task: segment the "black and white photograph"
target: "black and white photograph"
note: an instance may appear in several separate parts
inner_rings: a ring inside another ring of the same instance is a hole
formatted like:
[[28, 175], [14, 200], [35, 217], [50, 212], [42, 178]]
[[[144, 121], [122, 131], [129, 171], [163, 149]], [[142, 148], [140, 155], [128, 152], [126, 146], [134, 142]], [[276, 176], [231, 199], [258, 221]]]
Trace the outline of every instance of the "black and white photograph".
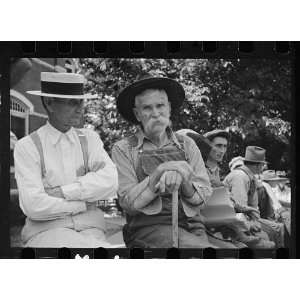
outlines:
[[138, 248], [142, 249], [171, 248], [202, 250], [206, 248], [221, 249], [267, 249], [271, 251], [282, 248], [289, 249], [293, 242], [291, 233], [292, 133], [292, 61], [287, 58], [114, 58], [105, 57], [54, 58], [11, 58], [10, 67], [10, 244], [11, 248]]

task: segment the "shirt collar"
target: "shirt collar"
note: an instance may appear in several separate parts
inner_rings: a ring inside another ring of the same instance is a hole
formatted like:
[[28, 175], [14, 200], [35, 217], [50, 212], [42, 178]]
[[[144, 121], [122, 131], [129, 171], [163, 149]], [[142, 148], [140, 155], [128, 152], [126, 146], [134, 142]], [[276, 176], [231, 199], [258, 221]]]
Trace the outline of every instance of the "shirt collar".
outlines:
[[[166, 132], [169, 139], [169, 141], [173, 141], [177, 146], [181, 147], [181, 145], [178, 140], [175, 134], [169, 125], [166, 129]], [[137, 139], [138, 137], [138, 142], [136, 148], [138, 148], [138, 149], [143, 145], [144, 139], [148, 139], [145, 135], [141, 127], [139, 127], [138, 131], [136, 133]]]
[[220, 168], [219, 167], [217, 164], [214, 168], [209, 167], [205, 162], [205, 164], [206, 168], [213, 173], [217, 172]]
[[75, 143], [74, 135], [74, 131], [73, 127], [65, 133], [63, 133], [58, 130], [49, 123], [49, 121], [47, 121], [46, 125], [46, 129], [49, 135], [50, 140], [54, 146], [55, 145], [60, 141], [60, 139], [64, 136], [66, 136], [68, 140], [72, 143]]

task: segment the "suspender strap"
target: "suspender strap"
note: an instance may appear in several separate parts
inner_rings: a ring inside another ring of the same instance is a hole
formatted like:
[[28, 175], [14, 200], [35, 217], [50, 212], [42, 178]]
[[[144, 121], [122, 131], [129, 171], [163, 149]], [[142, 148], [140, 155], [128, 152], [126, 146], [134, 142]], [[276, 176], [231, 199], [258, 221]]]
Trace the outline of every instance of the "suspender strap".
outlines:
[[[46, 172], [44, 154], [41, 141], [37, 131], [35, 131], [30, 134], [30, 136], [38, 151], [39, 152], [41, 165], [42, 177], [45, 177]], [[88, 173], [88, 144], [86, 136], [79, 130], [77, 128], [76, 131], [80, 141], [83, 157], [85, 174]]]
[[79, 129], [75, 129], [78, 135], [80, 141], [83, 157], [84, 164], [85, 174], [89, 172], [88, 163], [88, 142], [86, 137]]
[[31, 133], [30, 136], [36, 147], [39, 153], [40, 157], [41, 169], [42, 173], [42, 177], [45, 177], [46, 172], [45, 165], [44, 155], [42, 146], [40, 138], [37, 132], [38, 131], [35, 131]]

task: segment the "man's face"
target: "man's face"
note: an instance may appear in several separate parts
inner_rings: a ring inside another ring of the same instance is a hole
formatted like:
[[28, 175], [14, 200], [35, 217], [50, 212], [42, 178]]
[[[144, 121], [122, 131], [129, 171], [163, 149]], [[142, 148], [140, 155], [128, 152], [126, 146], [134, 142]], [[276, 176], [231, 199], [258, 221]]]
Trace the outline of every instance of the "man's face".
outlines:
[[150, 135], [158, 135], [165, 131], [170, 122], [170, 113], [171, 109], [166, 92], [162, 90], [145, 90], [144, 92], [136, 96], [134, 112], [136, 117], [138, 121], [142, 123], [145, 134]]
[[47, 105], [50, 112], [53, 120], [58, 123], [62, 126], [66, 128], [73, 126], [77, 126], [80, 125], [81, 120], [83, 111], [83, 104], [84, 100], [82, 99], [65, 99], [51, 98]]
[[226, 138], [222, 137], [216, 137], [211, 141], [212, 149], [209, 154], [210, 159], [217, 162], [221, 162], [227, 150], [227, 145], [228, 143]]
[[256, 170], [257, 174], [261, 174], [263, 171], [265, 167], [265, 163], [261, 163], [257, 164], [257, 172]]

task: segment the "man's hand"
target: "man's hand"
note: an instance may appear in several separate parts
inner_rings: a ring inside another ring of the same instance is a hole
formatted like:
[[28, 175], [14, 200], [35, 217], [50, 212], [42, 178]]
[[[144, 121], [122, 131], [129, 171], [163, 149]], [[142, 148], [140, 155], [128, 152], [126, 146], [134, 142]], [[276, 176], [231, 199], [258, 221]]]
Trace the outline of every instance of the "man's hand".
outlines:
[[159, 182], [155, 185], [155, 189], [162, 193], [168, 192], [171, 193], [176, 190], [178, 190], [182, 182], [182, 178], [181, 174], [176, 171], [165, 171], [160, 178]]
[[249, 220], [250, 227], [250, 231], [255, 233], [256, 232], [260, 232], [261, 230], [261, 224], [256, 220], [251, 220], [250, 222]]
[[256, 208], [245, 205], [241, 205], [237, 203], [235, 203], [234, 206], [236, 212], [239, 213], [244, 213], [248, 215], [251, 219], [258, 220], [260, 218], [260, 214], [258, 210]]
[[[169, 161], [161, 164], [160, 164], [150, 176], [149, 181], [149, 186], [150, 190], [154, 193], [158, 193], [158, 184], [162, 176], [165, 172], [171, 171], [175, 171], [180, 174], [182, 179], [182, 183], [185, 184], [189, 182], [194, 174], [192, 167], [185, 161]], [[173, 183], [175, 179], [174, 178], [175, 175], [168, 175], [168, 184], [170, 185], [174, 185]], [[164, 190], [163, 183], [161, 189]], [[164, 178], [161, 180], [166, 183]], [[169, 182], [171, 181], [172, 183]]]
[[45, 188], [45, 192], [50, 196], [61, 198], [65, 198], [64, 197], [62, 190], [60, 186], [56, 186], [58, 187], [49, 188]]
[[183, 182], [187, 182], [191, 180], [191, 179], [194, 174], [192, 167], [185, 161], [171, 161], [163, 163], [157, 167], [164, 171], [176, 171], [180, 173], [182, 177], [183, 181]]

